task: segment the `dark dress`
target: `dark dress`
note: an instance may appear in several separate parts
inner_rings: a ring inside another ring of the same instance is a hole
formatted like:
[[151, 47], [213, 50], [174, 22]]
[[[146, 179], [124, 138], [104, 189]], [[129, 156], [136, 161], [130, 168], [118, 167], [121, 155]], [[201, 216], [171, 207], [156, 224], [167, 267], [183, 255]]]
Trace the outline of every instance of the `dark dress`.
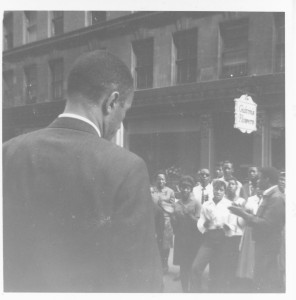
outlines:
[[200, 211], [200, 206], [198, 202], [191, 195], [191, 197], [188, 203], [184, 203], [180, 200], [175, 203], [175, 209], [172, 221], [175, 237], [174, 244], [174, 259], [173, 263], [180, 265], [180, 273], [182, 286], [184, 291], [187, 291], [188, 285], [189, 275], [193, 261], [196, 255], [201, 242], [202, 235], [197, 228], [197, 221]]

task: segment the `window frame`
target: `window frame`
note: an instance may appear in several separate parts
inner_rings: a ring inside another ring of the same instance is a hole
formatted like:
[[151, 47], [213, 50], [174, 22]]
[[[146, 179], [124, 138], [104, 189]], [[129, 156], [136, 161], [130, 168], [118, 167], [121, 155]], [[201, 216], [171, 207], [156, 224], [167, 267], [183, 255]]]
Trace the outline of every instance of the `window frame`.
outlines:
[[51, 32], [52, 36], [56, 36], [60, 35], [64, 33], [64, 11], [51, 11]]
[[3, 24], [4, 42], [3, 48], [4, 50], [8, 50], [12, 49], [14, 45], [13, 40], [14, 35], [13, 34], [13, 13], [11, 12], [9, 12], [4, 14]]
[[[149, 38], [138, 40], [132, 42], [132, 47], [135, 59], [135, 65], [134, 69], [135, 75], [135, 87], [138, 89], [144, 89], [153, 88], [153, 82], [154, 78], [153, 74], [154, 68], [154, 40], [151, 36]], [[145, 54], [145, 50], [147, 51]]]
[[64, 65], [63, 58], [58, 58], [50, 61], [49, 64], [51, 76], [50, 93], [52, 100], [56, 101], [61, 100], [64, 98]]
[[[107, 21], [107, 11], [90, 11], [90, 25], [93, 25]], [[96, 21], [94, 21], [95, 17], [94, 16], [95, 13], [101, 14], [99, 15], [99, 19]]]
[[197, 81], [199, 69], [198, 68], [198, 27], [193, 28], [175, 32], [173, 35], [174, 52], [175, 52], [174, 58], [175, 70], [175, 83], [177, 84], [192, 83]]
[[249, 72], [248, 70], [249, 64], [249, 18], [245, 16], [244, 18], [229, 20], [221, 22], [219, 27], [222, 43], [221, 52], [221, 69], [220, 78], [226, 79], [227, 78], [232, 78], [244, 76], [247, 76]]
[[14, 101], [14, 71], [11, 69], [3, 71], [2, 86], [2, 93], [3, 103], [3, 107], [7, 107], [11, 106], [11, 102]]
[[275, 54], [274, 65], [274, 69], [276, 73], [285, 72], [285, 15], [284, 11], [279, 13], [274, 13], [275, 31]]
[[37, 89], [38, 85], [37, 66], [36, 64], [33, 64], [29, 65], [24, 68], [25, 80], [25, 94], [26, 104], [33, 104], [37, 102]]
[[[24, 11], [24, 15], [25, 31], [25, 43], [28, 43], [33, 42], [37, 40], [37, 11]], [[36, 14], [35, 15], [35, 18], [30, 18], [32, 17], [32, 13]]]

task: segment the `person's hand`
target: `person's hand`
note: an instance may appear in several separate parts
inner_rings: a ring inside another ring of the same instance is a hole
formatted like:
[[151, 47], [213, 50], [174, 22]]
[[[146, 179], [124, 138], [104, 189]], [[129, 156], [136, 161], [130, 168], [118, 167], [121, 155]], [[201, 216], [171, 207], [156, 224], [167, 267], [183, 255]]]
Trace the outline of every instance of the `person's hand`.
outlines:
[[204, 223], [204, 225], [203, 223], [204, 228], [208, 229], [210, 225], [210, 220], [207, 219]]
[[223, 229], [226, 231], [230, 231], [230, 227], [226, 224], [223, 224]]
[[242, 207], [231, 205], [233, 206], [228, 207], [228, 208], [232, 214], [234, 214], [238, 216], [243, 217], [245, 215], [245, 211]]

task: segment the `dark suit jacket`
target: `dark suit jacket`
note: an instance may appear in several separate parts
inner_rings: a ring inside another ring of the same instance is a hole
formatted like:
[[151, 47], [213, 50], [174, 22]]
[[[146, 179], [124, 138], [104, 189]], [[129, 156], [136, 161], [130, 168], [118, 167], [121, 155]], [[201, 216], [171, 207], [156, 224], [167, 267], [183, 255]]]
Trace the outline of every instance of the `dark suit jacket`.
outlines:
[[47, 128], [17, 137], [5, 143], [3, 147], [3, 173], [4, 277], [4, 291], [77, 292], [151, 292], [160, 291], [162, 282], [161, 264], [155, 238], [155, 230], [147, 169], [144, 161], [134, 154], [99, 137], [94, 129], [88, 124], [80, 120], [68, 118], [58, 118]]
[[257, 244], [262, 244], [262, 248], [263, 247], [270, 250], [279, 250], [280, 243], [281, 239], [281, 234], [285, 221], [285, 203], [283, 194], [275, 186], [267, 195], [263, 196], [263, 200], [258, 209], [256, 216], [253, 216], [249, 221], [249, 225], [253, 227], [252, 234], [253, 238]]
[[282, 239], [282, 232], [285, 221], [285, 206], [284, 195], [275, 187], [265, 196], [263, 196], [263, 200], [258, 209], [256, 216], [251, 217], [248, 222], [252, 227], [252, 236], [255, 243], [255, 281], [259, 292], [278, 292], [282, 290], [278, 260]]

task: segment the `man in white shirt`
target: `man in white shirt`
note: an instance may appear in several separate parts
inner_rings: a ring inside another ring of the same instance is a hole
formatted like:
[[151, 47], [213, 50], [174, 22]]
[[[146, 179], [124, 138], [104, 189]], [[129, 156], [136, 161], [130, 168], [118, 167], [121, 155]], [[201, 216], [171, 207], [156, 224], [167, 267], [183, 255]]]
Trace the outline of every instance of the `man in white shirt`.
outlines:
[[193, 190], [193, 194], [198, 203], [201, 205], [206, 201], [211, 200], [213, 197], [213, 188], [211, 183], [210, 182], [210, 173], [208, 169], [204, 168], [198, 172], [199, 176], [199, 180], [200, 184], [199, 185], [194, 187]]
[[198, 252], [193, 264], [192, 270], [191, 291], [194, 292], [201, 292], [201, 282], [203, 273], [207, 265], [210, 263], [211, 291], [222, 291], [222, 280], [224, 272], [221, 267], [222, 263], [220, 257], [221, 250], [224, 246], [225, 240], [230, 233], [235, 228], [234, 219], [229, 212], [228, 207], [231, 207], [231, 201], [225, 198], [226, 184], [223, 180], [213, 180], [213, 191], [214, 195], [213, 199], [205, 202], [202, 206], [200, 217], [197, 223], [197, 226], [200, 232], [204, 234], [204, 240], [202, 245]]

